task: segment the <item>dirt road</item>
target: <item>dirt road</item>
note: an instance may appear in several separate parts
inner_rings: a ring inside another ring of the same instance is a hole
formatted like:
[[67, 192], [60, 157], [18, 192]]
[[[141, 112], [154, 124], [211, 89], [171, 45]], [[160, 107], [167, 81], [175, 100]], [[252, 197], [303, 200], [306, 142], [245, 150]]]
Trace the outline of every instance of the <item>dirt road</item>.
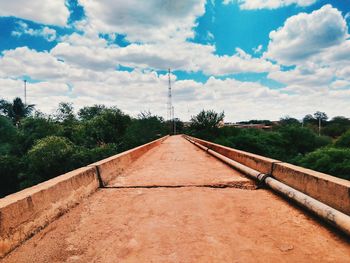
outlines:
[[[254, 183], [219, 161], [200, 150], [179, 136], [172, 136], [160, 146], [151, 150], [132, 165], [122, 176], [117, 178], [108, 188], [101, 189], [36, 235], [5, 258], [2, 262], [104, 262], [261, 262], [350, 262], [350, 243], [330, 230], [302, 211], [268, 190], [256, 189]], [[221, 185], [231, 186], [227, 188], [216, 188]]]

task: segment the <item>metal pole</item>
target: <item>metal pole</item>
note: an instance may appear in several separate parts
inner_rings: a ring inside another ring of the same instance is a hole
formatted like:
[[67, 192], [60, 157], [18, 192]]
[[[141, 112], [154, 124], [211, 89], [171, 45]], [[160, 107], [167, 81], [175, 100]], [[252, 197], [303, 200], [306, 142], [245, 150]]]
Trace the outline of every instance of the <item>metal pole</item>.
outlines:
[[176, 133], [176, 124], [174, 114], [174, 106], [172, 106], [172, 112], [173, 126], [173, 130], [175, 136]]
[[319, 137], [321, 134], [321, 117], [319, 117]]
[[26, 101], [27, 101], [26, 86], [27, 80], [24, 80], [24, 104], [27, 105]]

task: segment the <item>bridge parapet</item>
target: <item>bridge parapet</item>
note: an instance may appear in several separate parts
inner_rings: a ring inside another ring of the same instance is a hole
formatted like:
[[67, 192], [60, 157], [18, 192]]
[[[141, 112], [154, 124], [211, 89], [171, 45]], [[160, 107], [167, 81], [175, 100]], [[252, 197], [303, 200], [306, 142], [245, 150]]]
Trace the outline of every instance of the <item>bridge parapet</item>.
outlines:
[[350, 181], [297, 166], [277, 160], [261, 156], [247, 152], [227, 147], [193, 137], [189, 137], [194, 141], [223, 155], [231, 159], [249, 167], [262, 173], [268, 174], [291, 187], [300, 191], [307, 195], [312, 197], [350, 216]]
[[168, 136], [159, 139], [92, 164], [75, 170], [21, 191], [10, 195], [0, 199], [0, 259], [24, 241], [32, 236], [58, 217], [65, 213], [71, 208], [78, 204], [82, 200], [97, 190], [101, 185], [105, 185], [117, 176], [124, 170], [134, 161], [151, 149], [158, 145], [168, 137]]

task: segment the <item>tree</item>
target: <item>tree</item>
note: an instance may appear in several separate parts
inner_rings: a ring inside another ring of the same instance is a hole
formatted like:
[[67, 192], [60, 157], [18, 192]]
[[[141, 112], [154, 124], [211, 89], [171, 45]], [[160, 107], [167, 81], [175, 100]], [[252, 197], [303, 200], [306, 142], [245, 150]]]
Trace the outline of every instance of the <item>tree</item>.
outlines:
[[0, 113], [1, 113], [11, 119], [17, 127], [20, 123], [21, 119], [30, 115], [34, 109], [34, 105], [25, 105], [20, 98], [16, 97], [13, 101], [13, 103], [8, 102], [4, 100], [0, 100]]
[[116, 108], [110, 108], [105, 110], [100, 114], [88, 121], [84, 122], [82, 127], [86, 146], [92, 146], [101, 145], [109, 143], [113, 143], [120, 144], [127, 128], [131, 121], [131, 118], [120, 110]]
[[123, 149], [132, 148], [146, 143], [161, 137], [165, 135], [167, 130], [166, 124], [162, 118], [158, 116], [153, 115], [149, 113], [143, 113], [139, 114], [138, 118], [131, 121], [131, 123], [126, 130], [125, 135], [123, 138]]
[[326, 127], [323, 128], [323, 133], [328, 136], [335, 138], [340, 136], [348, 130], [350, 129], [350, 121], [348, 118], [341, 116], [336, 116], [331, 120], [327, 122]]
[[192, 116], [190, 122], [191, 120], [191, 127], [196, 130], [214, 129], [219, 127], [220, 123], [223, 121], [224, 117], [224, 112], [218, 113], [212, 110], [202, 110], [200, 113], [195, 116]]
[[195, 116], [192, 116], [190, 122], [191, 122], [190, 127], [191, 130], [194, 135], [197, 136], [201, 137], [205, 139], [210, 139], [216, 136], [218, 132], [218, 129], [221, 123], [223, 122], [224, 118], [224, 112], [218, 113], [212, 110], [203, 110]]
[[322, 148], [308, 154], [304, 157], [298, 160], [297, 164], [304, 167], [321, 172], [333, 175], [334, 176], [346, 179], [350, 179], [350, 149], [326, 148]]
[[58, 124], [49, 119], [41, 117], [30, 117], [24, 119], [21, 124], [20, 130], [21, 136], [21, 145], [25, 152], [33, 145], [36, 140], [44, 138], [48, 136], [59, 135], [62, 131], [62, 127]]
[[315, 113], [314, 114], [315, 119], [319, 120], [318, 121], [318, 133], [320, 137], [321, 134], [321, 130], [322, 122], [323, 122], [327, 121], [328, 117], [326, 114], [326, 113], [318, 111]]
[[328, 119], [328, 118], [327, 114], [323, 112], [318, 111], [314, 113], [314, 117], [315, 119], [323, 121], [327, 121]]
[[21, 162], [20, 159], [14, 156], [6, 155], [0, 155], [0, 182], [1, 180], [0, 189], [0, 198], [1, 198], [7, 195], [15, 192], [19, 190], [19, 180], [18, 175], [21, 170], [22, 170], [21, 166]]
[[11, 120], [3, 116], [0, 116], [0, 155], [4, 155], [12, 153], [14, 149], [17, 144], [18, 131], [17, 130], [11, 121]]
[[325, 146], [331, 143], [330, 139], [326, 137], [319, 137], [313, 132], [309, 129], [300, 127], [292, 126], [287, 126], [279, 130], [285, 142], [285, 151], [291, 156], [295, 156], [299, 154], [304, 154], [312, 151], [317, 148]]
[[78, 115], [81, 120], [85, 121], [90, 120], [96, 116], [101, 114], [103, 111], [107, 109], [105, 105], [99, 105], [95, 104], [97, 105], [84, 107], [83, 108], [79, 110]]
[[74, 145], [67, 139], [62, 137], [54, 136], [51, 136], [38, 140], [25, 156], [25, 160], [27, 171], [23, 185], [24, 186], [29, 186], [47, 180], [64, 173], [70, 171], [74, 165], [71, 158], [75, 150]]
[[299, 120], [296, 119], [289, 116], [287, 116], [282, 118], [281, 117], [279, 124], [283, 126], [290, 125], [295, 125], [300, 126], [300, 124]]
[[72, 103], [64, 102], [60, 102], [55, 114], [55, 120], [59, 122], [72, 122], [76, 120], [75, 114], [74, 112], [74, 108]]
[[310, 114], [306, 115], [303, 119], [303, 124], [308, 125], [306, 124], [316, 125], [318, 123], [317, 119], [314, 118], [313, 115]]
[[340, 137], [338, 139], [335, 143], [336, 148], [337, 147], [350, 148], [350, 130], [349, 130]]

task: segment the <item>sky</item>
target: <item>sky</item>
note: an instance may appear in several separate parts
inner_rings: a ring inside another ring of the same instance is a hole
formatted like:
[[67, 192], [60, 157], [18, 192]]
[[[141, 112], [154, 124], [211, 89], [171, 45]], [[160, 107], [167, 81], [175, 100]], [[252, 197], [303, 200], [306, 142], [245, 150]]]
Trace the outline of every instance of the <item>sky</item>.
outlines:
[[50, 1], [32, 0], [0, 0], [0, 98], [11, 100], [16, 97], [23, 97], [23, 81], [27, 80], [27, 101], [46, 113], [52, 113], [60, 102], [72, 102], [76, 108], [97, 104], [113, 105], [134, 116], [145, 111], [165, 117], [167, 113], [167, 94], [168, 82], [167, 69], [171, 68], [171, 78], [175, 116], [185, 121], [203, 109], [211, 109], [225, 112], [225, 121], [239, 121], [253, 119], [264, 119], [277, 120], [288, 115], [299, 119], [310, 113], [323, 110], [331, 117], [340, 115], [350, 117], [350, 0], [150, 0], [146, 1], [136, 0], [54, 0]]

